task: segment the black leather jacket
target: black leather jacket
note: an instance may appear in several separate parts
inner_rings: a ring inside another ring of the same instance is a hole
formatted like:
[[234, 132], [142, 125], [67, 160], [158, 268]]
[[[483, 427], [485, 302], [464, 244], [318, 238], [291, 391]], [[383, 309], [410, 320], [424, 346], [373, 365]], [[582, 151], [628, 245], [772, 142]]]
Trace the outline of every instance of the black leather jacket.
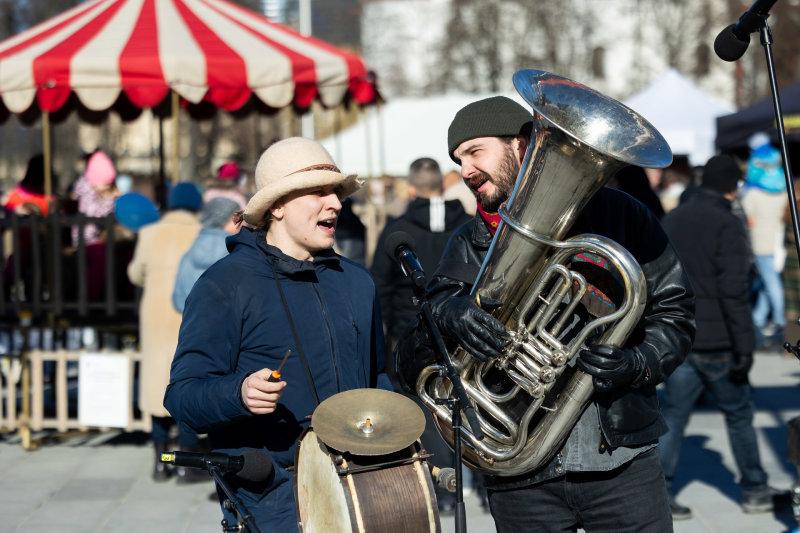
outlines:
[[[655, 386], [662, 382], [682, 363], [692, 344], [695, 330], [693, 289], [676, 253], [657, 219], [643, 205], [626, 194], [611, 188], [603, 188], [588, 202], [569, 234], [592, 233], [608, 237], [626, 248], [640, 264], [646, 279], [647, 299], [643, 316], [625, 346], [637, 350], [644, 355], [650, 378], [638, 387], [615, 389], [608, 393], [595, 393], [593, 400], [598, 406], [602, 430], [606, 440], [612, 446], [635, 446], [653, 442], [667, 429], [659, 410]], [[428, 284], [428, 301], [468, 294], [491, 244], [492, 236], [477, 214], [474, 219], [460, 227], [451, 237], [439, 267]], [[413, 335], [406, 336], [395, 349], [395, 362], [397, 374], [404, 388], [414, 393], [416, 377], [421, 369], [435, 361], [428, 341], [424, 325], [420, 321]]]

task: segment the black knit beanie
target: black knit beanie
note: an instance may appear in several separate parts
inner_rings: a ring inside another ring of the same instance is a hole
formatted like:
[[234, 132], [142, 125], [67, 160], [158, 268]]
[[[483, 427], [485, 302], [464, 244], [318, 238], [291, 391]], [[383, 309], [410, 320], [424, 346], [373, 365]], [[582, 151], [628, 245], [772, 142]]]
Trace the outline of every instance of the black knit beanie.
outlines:
[[742, 178], [742, 169], [730, 155], [717, 155], [710, 158], [704, 167], [701, 180], [701, 186], [723, 194], [736, 190], [738, 183]]
[[509, 98], [501, 96], [496, 96], [474, 102], [466, 106], [457, 112], [448, 129], [448, 148], [451, 159], [458, 164], [461, 162], [454, 157], [454, 152], [459, 145], [465, 141], [480, 137], [529, 136], [532, 128], [532, 114], [522, 106]]

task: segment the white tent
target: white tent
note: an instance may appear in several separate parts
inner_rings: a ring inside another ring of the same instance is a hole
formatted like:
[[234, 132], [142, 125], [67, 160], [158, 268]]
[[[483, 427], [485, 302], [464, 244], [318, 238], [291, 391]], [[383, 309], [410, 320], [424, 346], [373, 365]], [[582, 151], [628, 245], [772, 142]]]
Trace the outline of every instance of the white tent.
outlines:
[[[358, 174], [362, 177], [371, 177], [383, 175], [406, 176], [411, 162], [420, 157], [430, 157], [439, 162], [443, 172], [459, 168], [450, 159], [447, 152], [447, 129], [457, 111], [469, 103], [492, 95], [477, 95], [471, 94], [421, 98], [397, 98], [377, 108], [373, 107], [365, 111], [366, 117], [353, 126], [331, 137], [320, 141], [331, 154], [339, 167], [345, 172]], [[528, 107], [519, 95], [515, 93], [507, 96]]]
[[640, 114], [654, 125], [666, 139], [675, 155], [687, 155], [691, 165], [703, 165], [715, 153], [714, 142], [716, 135], [716, 117], [734, 112], [735, 108], [708, 95], [674, 69], [670, 69], [659, 79], [646, 88], [623, 101], [623, 103]]
[[[372, 107], [365, 111], [366, 117], [350, 128], [321, 141], [343, 171], [356, 173], [363, 177], [379, 176], [384, 174], [402, 176], [407, 174], [409, 163], [420, 157], [431, 157], [438, 161], [444, 172], [457, 168], [447, 154], [447, 128], [458, 110], [469, 103], [492, 95], [451, 94], [437, 97], [394, 99], [376, 109]], [[675, 155], [688, 155], [691, 165], [703, 165], [714, 153], [714, 141], [716, 134], [716, 117], [734, 112], [733, 107], [717, 100], [702, 91], [673, 68], [648, 87], [622, 102], [645, 117], [663, 134]], [[515, 92], [505, 94], [529, 109], [528, 104]]]

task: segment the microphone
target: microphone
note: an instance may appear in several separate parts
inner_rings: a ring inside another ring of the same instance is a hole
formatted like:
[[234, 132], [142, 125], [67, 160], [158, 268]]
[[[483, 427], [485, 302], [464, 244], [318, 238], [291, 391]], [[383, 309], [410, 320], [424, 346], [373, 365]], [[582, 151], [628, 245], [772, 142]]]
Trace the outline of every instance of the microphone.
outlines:
[[442, 468], [431, 466], [431, 473], [439, 487], [450, 492], [455, 492], [457, 487], [456, 484], [456, 473], [454, 468]]
[[185, 467], [208, 469], [215, 466], [221, 473], [232, 473], [243, 480], [257, 483], [270, 482], [274, 476], [274, 467], [270, 457], [266, 452], [255, 450], [246, 450], [241, 455], [233, 456], [217, 452], [207, 453], [185, 452], [177, 451], [161, 453], [160, 462]]
[[400, 263], [403, 273], [408, 277], [410, 277], [414, 285], [419, 288], [424, 289], [425, 283], [425, 277], [424, 272], [418, 260], [413, 251], [414, 243], [413, 238], [407, 233], [400, 230], [389, 235], [385, 242], [385, 250], [388, 255]]
[[757, 31], [763, 26], [766, 19], [769, 15], [769, 11], [778, 0], [756, 0], [749, 10], [741, 16], [738, 22], [727, 27], [719, 33], [714, 43], [715, 53], [722, 59], [730, 62], [738, 60], [745, 53], [750, 41], [750, 34]]

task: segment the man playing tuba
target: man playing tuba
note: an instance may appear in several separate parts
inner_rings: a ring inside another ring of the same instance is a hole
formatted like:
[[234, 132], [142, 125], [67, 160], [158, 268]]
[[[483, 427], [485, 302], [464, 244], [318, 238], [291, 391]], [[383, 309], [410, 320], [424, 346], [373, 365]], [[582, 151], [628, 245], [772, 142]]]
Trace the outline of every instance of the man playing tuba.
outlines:
[[[589, 233], [608, 237], [629, 251], [639, 264], [646, 280], [646, 301], [641, 318], [622, 347], [591, 343], [577, 354], [575, 366], [593, 377], [594, 395], [562, 445], [544, 465], [519, 476], [490, 475], [486, 479], [491, 512], [499, 533], [518, 531], [574, 531], [655, 532], [672, 531], [670, 505], [656, 449], [658, 438], [668, 430], [659, 412], [655, 389], [683, 360], [692, 343], [695, 328], [693, 290], [676, 253], [655, 217], [641, 203], [614, 189], [602, 188], [590, 199], [567, 235]], [[531, 112], [506, 97], [493, 97], [469, 104], [457, 113], [447, 132], [450, 157], [461, 166], [461, 175], [477, 199], [478, 214], [454, 232], [427, 289], [433, 316], [449, 350], [458, 345], [480, 361], [491, 361], [502, 353], [510, 336], [503, 324], [489, 312], [504, 303], [482, 299], [479, 306], [471, 290], [500, 221], [498, 209], [511, 195], [529, 143], [536, 141]], [[397, 376], [408, 391], [416, 392], [417, 375], [436, 360], [425, 324], [420, 320], [413, 333], [403, 337], [396, 350]], [[582, 270], [594, 287], [586, 307], [600, 315], [605, 305], [613, 305], [613, 284], [605, 280], [603, 260], [590, 254], [575, 254], [571, 268]]]

